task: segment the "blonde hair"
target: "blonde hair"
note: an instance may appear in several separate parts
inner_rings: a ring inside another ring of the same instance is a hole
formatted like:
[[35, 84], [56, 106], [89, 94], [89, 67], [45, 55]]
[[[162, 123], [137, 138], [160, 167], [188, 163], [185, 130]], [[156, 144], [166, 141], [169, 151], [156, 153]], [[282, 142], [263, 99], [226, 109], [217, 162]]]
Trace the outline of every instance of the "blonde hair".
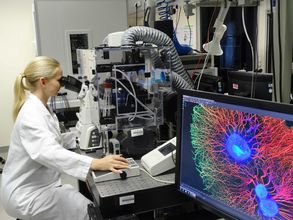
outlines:
[[49, 79], [54, 78], [60, 67], [60, 64], [56, 59], [45, 56], [38, 56], [33, 59], [25, 68], [23, 73], [19, 74], [16, 79], [14, 85], [14, 94], [13, 115], [13, 119], [16, 120], [18, 114], [21, 108], [25, 101], [26, 97], [26, 91], [30, 91], [31, 92], [35, 90], [37, 85], [37, 83], [41, 77], [44, 77]]

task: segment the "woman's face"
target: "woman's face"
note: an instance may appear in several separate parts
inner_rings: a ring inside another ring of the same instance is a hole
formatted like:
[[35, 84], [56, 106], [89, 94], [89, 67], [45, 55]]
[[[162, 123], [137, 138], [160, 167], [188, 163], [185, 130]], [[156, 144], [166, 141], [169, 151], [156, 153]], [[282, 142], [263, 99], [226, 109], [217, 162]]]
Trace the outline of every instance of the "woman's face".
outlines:
[[47, 79], [45, 90], [46, 95], [48, 96], [46, 97], [56, 96], [58, 93], [61, 87], [60, 82], [60, 80], [62, 76], [63, 72], [61, 68], [58, 68], [58, 70], [56, 74], [53, 78], [49, 79]]

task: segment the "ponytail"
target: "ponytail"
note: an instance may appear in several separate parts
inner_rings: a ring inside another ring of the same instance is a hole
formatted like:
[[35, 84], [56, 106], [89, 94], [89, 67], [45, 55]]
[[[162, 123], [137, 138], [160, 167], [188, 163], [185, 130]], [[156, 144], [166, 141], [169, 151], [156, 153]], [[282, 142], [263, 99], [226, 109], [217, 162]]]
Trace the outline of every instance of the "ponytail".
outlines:
[[25, 77], [24, 78], [23, 74], [19, 74], [16, 79], [14, 85], [14, 96], [13, 113], [13, 120], [15, 121], [18, 114], [21, 108], [25, 101], [26, 97], [26, 93], [25, 88], [22, 81], [23, 81]]

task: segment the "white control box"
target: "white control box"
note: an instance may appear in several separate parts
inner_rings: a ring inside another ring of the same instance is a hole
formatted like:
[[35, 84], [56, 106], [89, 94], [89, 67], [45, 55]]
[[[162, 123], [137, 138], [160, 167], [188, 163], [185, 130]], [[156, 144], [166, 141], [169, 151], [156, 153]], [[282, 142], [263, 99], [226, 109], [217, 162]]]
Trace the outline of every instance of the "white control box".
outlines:
[[142, 155], [141, 162], [142, 166], [153, 176], [155, 176], [167, 171], [175, 167], [176, 147], [176, 136], [165, 143], [153, 150], [143, 156]]
[[140, 175], [140, 170], [139, 166], [133, 158], [126, 158], [128, 162], [129, 166], [129, 168], [127, 169], [121, 169], [122, 173], [116, 173], [109, 171], [92, 171], [92, 175], [95, 183], [100, 182], [118, 179], [126, 179], [126, 178]]

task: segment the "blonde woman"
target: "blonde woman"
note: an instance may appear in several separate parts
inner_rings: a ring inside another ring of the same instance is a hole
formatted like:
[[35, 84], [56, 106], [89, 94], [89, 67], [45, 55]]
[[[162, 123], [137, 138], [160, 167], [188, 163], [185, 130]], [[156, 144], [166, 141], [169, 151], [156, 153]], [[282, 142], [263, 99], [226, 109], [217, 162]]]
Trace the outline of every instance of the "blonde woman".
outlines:
[[70, 185], [62, 185], [60, 181], [60, 174], [65, 173], [84, 181], [90, 169], [91, 170], [108, 170], [119, 173], [119, 169], [128, 167], [127, 160], [119, 155], [107, 156], [102, 159], [93, 158], [75, 153], [66, 149], [69, 142], [64, 141], [64, 136], [60, 133], [58, 121], [55, 115], [47, 105], [49, 97], [56, 96], [61, 86], [60, 82], [62, 75], [62, 70], [58, 61], [50, 57], [42, 56], [37, 57], [28, 64], [23, 72], [17, 77], [14, 87], [15, 98], [13, 112], [13, 116], [15, 121], [12, 133], [7, 160], [2, 174], [1, 191], [1, 198], [4, 208], [8, 214], [14, 217], [22, 219], [39, 220], [78, 220], [89, 219], [87, 212], [87, 205], [92, 202], [87, 199]]

